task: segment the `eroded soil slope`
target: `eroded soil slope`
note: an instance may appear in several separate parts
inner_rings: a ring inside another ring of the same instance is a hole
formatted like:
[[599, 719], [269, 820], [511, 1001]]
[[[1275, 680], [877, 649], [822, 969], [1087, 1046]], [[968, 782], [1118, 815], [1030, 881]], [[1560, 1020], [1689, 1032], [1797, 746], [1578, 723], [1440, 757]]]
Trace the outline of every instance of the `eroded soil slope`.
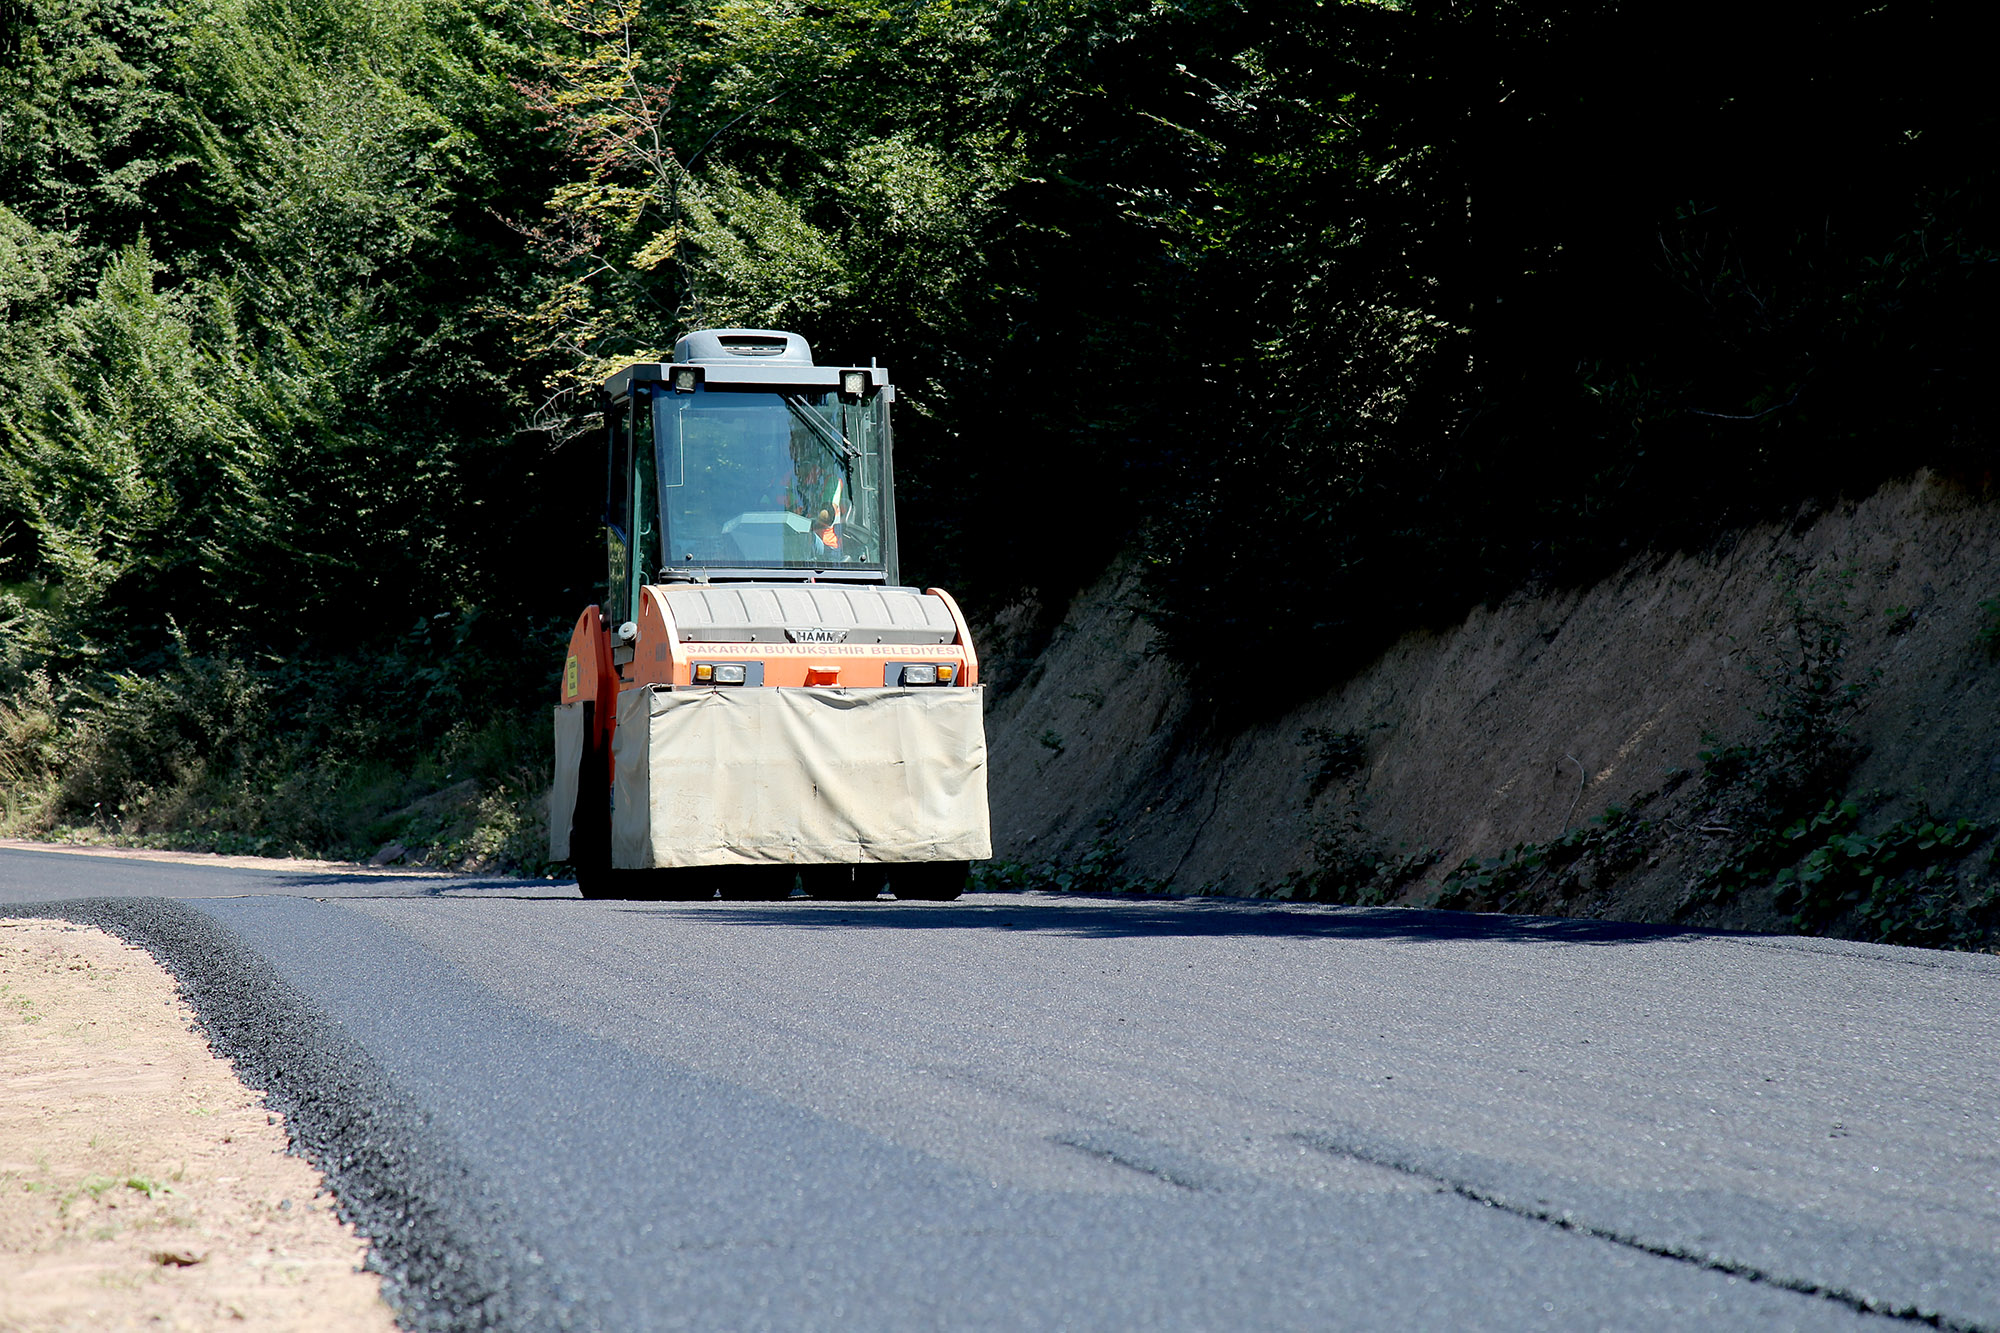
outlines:
[[[1805, 509], [1790, 524], [1759, 526], [1710, 551], [1643, 556], [1595, 587], [1513, 597], [1443, 630], [1408, 635], [1363, 671], [1275, 720], [1226, 737], [1195, 711], [1132, 603], [1135, 579], [1123, 568], [1077, 599], [1046, 649], [1007, 682], [1006, 624], [994, 628], [1002, 692], [990, 717], [996, 856], [1029, 862], [1065, 861], [1115, 848], [1122, 872], [1185, 892], [1272, 893], [1348, 856], [1424, 865], [1395, 887], [1397, 901], [1431, 901], [1453, 866], [1580, 828], [1609, 808], [1642, 802], [1664, 836], [1610, 882], [1547, 909], [1653, 920], [1688, 914], [1688, 887], [1722, 835], [1673, 822], [1694, 811], [1703, 749], [1758, 737], [1772, 671], [1783, 673], [1801, 603], [1837, 618], [1844, 641], [1843, 682], [1864, 686], [1863, 707], [1845, 721], [1859, 756], [1843, 787], [1878, 824], [1918, 808], [1980, 820], [2000, 819], [2000, 664], [1989, 641], [2000, 584], [2000, 504], [1927, 474], [1831, 510]], [[1782, 917], [1753, 895], [1704, 915], [1713, 924], [1783, 925]]]

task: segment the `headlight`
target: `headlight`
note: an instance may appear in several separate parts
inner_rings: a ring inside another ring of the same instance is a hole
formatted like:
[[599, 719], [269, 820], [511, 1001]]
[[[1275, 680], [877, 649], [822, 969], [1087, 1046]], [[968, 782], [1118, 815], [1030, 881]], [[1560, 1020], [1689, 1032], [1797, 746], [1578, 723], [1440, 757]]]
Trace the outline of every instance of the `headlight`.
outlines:
[[739, 662], [697, 662], [692, 665], [691, 678], [695, 684], [744, 685], [749, 681], [749, 669], [747, 664]]
[[932, 685], [937, 683], [938, 669], [935, 665], [921, 664], [910, 664], [903, 668], [901, 680], [905, 686]]

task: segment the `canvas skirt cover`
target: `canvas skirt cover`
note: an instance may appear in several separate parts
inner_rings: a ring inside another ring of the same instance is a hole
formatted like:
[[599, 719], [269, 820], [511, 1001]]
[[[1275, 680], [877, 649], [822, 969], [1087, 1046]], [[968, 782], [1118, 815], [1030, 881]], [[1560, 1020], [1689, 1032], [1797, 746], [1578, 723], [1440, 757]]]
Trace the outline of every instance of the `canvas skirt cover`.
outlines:
[[611, 858], [617, 868], [978, 860], [991, 856], [981, 688], [856, 689], [748, 688], [701, 690], [634, 689], [620, 693], [613, 745], [614, 771]]
[[554, 740], [555, 756], [553, 781], [549, 795], [549, 826], [550, 860], [565, 861], [570, 858], [572, 825], [578, 790], [579, 772], [585, 737], [584, 707], [580, 702], [554, 706]]

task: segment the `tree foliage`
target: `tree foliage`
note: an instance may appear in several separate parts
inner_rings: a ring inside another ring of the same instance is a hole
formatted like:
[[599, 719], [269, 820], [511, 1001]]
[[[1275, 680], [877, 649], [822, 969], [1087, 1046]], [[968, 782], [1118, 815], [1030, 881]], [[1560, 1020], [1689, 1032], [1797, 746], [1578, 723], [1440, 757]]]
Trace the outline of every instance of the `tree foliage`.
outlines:
[[898, 476], [912, 570], [989, 607], [1029, 589], [1053, 607], [1122, 548], [1144, 553], [1151, 610], [1195, 689], [1238, 700], [1231, 663], [1275, 653], [1341, 670], [1400, 632], [1532, 580], [1585, 579], [1644, 545], [1672, 545], [1918, 464], [1990, 472], [1995, 122], [1958, 9], [1837, 2], [1790, 14], [1539, 1], [907, 0], [555, 0], [531, 9], [476, 0], [37, 0], [8, 8], [0, 44], [0, 568], [7, 714], [86, 726], [131, 679], [257, 679], [228, 697], [274, 713], [286, 687], [312, 696], [293, 737], [364, 753], [434, 754], [465, 711], [521, 717], [546, 687], [562, 623], [588, 600], [596, 459], [577, 388], [694, 326], [739, 323], [796, 328], [828, 359], [885, 362], [899, 384]]
[[541, 77], [516, 83], [528, 108], [559, 141], [570, 172], [555, 183], [539, 223], [519, 227], [547, 268], [534, 307], [517, 315], [500, 306], [496, 312], [515, 321], [525, 361], [546, 366], [557, 390], [587, 395], [606, 375], [635, 360], [656, 359], [672, 343], [677, 303], [676, 283], [658, 280], [656, 272], [673, 257], [679, 241], [683, 172], [670, 137], [675, 78], [656, 82], [642, 48], [641, 0], [555, 0], [547, 12], [560, 43], [540, 53]]

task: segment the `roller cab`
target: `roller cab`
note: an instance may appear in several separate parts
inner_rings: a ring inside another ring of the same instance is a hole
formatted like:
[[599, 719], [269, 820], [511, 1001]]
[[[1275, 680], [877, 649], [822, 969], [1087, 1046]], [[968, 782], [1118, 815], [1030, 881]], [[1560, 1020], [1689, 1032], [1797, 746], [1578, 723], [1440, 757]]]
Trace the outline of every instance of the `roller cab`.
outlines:
[[631, 365], [605, 382], [605, 596], [578, 618], [561, 676], [550, 828], [551, 858], [573, 864], [587, 896], [784, 897], [796, 890], [847, 898], [956, 896], [970, 861], [990, 856], [979, 662], [962, 614], [946, 592], [901, 584], [894, 515], [890, 379], [880, 367], [817, 366], [799, 335], [767, 330], [709, 330], [680, 339], [672, 363]]

